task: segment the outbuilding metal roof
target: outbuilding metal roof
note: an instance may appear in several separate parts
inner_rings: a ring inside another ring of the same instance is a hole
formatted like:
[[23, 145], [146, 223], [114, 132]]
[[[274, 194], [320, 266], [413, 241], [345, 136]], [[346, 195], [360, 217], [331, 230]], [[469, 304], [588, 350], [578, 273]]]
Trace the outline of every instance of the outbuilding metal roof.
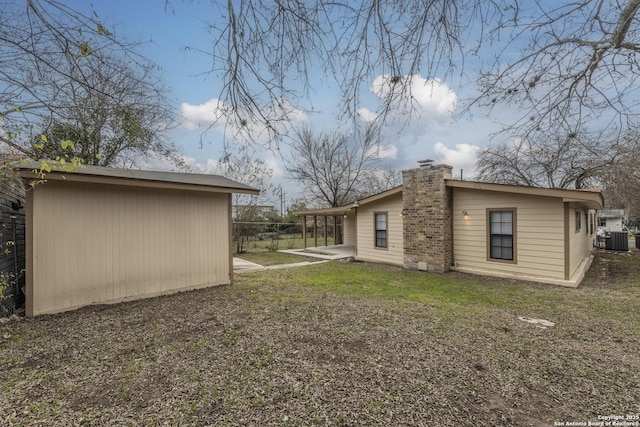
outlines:
[[[259, 190], [252, 187], [219, 175], [215, 175], [175, 172], [155, 171], [128, 169], [84, 165], [71, 172], [67, 172], [59, 170], [53, 170], [45, 175], [45, 180], [64, 180], [72, 182], [88, 182], [119, 185], [127, 185], [162, 188], [170, 188], [201, 191], [214, 191], [232, 193], [259, 194]], [[24, 178], [38, 179], [36, 171], [40, 170], [41, 165], [38, 161], [25, 164], [16, 164], [20, 176]]]

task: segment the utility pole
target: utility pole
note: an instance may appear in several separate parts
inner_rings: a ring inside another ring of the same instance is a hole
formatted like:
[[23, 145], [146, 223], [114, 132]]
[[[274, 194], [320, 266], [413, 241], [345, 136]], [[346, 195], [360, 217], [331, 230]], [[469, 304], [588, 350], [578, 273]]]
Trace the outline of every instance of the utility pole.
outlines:
[[281, 217], [284, 217], [285, 197], [286, 195], [283, 191], [283, 189], [281, 185], [280, 185], [279, 189], [280, 203], [280, 213]]

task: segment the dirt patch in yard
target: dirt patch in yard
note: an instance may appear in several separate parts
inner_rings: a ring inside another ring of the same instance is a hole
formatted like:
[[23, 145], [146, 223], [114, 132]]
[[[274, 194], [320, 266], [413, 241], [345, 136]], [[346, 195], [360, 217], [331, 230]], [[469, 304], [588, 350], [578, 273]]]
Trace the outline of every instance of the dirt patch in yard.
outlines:
[[[480, 280], [456, 275], [432, 275], [367, 264], [331, 263], [311, 267], [246, 274], [238, 278], [236, 284], [112, 306], [99, 306], [2, 325], [0, 336], [0, 425], [245, 425], [250, 426], [291, 425], [545, 426], [560, 422], [596, 422], [599, 415], [640, 415], [640, 349], [639, 283], [632, 284], [639, 258], [599, 257], [583, 287], [576, 290], [524, 283]], [[548, 319], [556, 325], [546, 329], [518, 320], [519, 316]], [[371, 289], [377, 281], [394, 284], [393, 294], [383, 294]], [[601, 270], [616, 270], [615, 283], [601, 277]], [[613, 268], [620, 259], [636, 264], [626, 270]]]

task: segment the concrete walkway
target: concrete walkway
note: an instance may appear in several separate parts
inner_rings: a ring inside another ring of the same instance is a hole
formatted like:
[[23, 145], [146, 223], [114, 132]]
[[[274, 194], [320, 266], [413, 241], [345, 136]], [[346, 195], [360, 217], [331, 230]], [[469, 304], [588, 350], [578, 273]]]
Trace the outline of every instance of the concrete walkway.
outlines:
[[265, 266], [236, 257], [233, 258], [233, 267], [234, 273], [241, 274], [247, 272], [299, 267], [329, 262], [334, 260], [354, 258], [354, 247], [343, 245], [333, 245], [331, 246], [324, 246], [292, 250], [281, 250], [280, 252], [321, 259], [320, 261], [304, 261], [295, 263]]
[[353, 246], [343, 245], [333, 245], [329, 246], [309, 247], [305, 249], [281, 250], [279, 252], [301, 255], [327, 260], [335, 260], [353, 258], [355, 254], [355, 249]]
[[248, 272], [260, 271], [277, 269], [290, 268], [300, 267], [317, 264], [325, 263], [329, 262], [328, 260], [314, 261], [305, 261], [296, 263], [273, 265], [269, 266], [265, 266], [245, 260], [240, 258], [234, 257], [233, 262], [234, 274], [240, 274]]

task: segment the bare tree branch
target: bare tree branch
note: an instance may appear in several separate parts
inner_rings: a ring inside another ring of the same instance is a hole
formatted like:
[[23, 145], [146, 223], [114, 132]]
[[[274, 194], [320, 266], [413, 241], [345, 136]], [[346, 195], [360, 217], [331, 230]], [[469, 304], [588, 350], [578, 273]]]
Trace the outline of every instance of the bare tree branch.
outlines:
[[481, 151], [477, 164], [478, 170], [478, 180], [490, 182], [552, 188], [574, 188], [578, 189], [598, 184], [603, 173], [615, 163], [616, 153], [610, 149], [609, 142], [599, 139], [589, 139], [574, 135], [562, 137], [552, 135], [540, 140], [514, 140], [507, 143], [490, 146]]
[[[250, 123], [259, 123], [272, 139], [277, 139], [283, 127], [297, 111], [308, 111], [311, 92], [317, 88], [314, 79], [320, 79], [337, 88], [342, 95], [340, 102], [342, 119], [355, 120], [363, 94], [376, 76], [387, 75], [395, 82], [394, 89], [388, 93], [377, 112], [382, 121], [398, 107], [417, 108], [412, 95], [410, 76], [419, 75], [446, 77], [460, 71], [458, 57], [463, 51], [463, 40], [469, 37], [473, 28], [483, 26], [475, 19], [499, 19], [503, 12], [503, 0], [461, 2], [444, 0], [375, 0], [357, 3], [346, 1], [302, 0], [275, 1], [263, 0], [244, 0], [237, 2], [217, 0], [212, 3], [227, 20], [222, 24], [213, 23], [208, 27], [213, 40], [211, 72], [219, 76], [223, 83], [219, 97], [227, 107], [223, 112], [226, 120], [238, 128]], [[290, 102], [280, 115], [273, 117], [263, 111], [280, 104], [283, 98]]]
[[380, 188], [370, 181], [388, 178], [384, 173], [377, 174], [373, 172], [380, 163], [377, 148], [379, 141], [374, 128], [369, 127], [365, 131], [363, 137], [353, 137], [338, 133], [315, 133], [307, 127], [297, 132], [296, 137], [291, 144], [291, 153], [285, 160], [286, 169], [290, 177], [300, 182], [311, 195], [322, 205], [333, 207], [341, 206], [371, 193], [365, 194], [368, 190]]
[[[516, 107], [522, 114], [520, 120], [505, 125], [504, 134], [525, 138], [539, 139], [553, 129], [569, 134], [604, 132], [620, 135], [638, 127], [640, 99], [638, 88], [638, 54], [640, 50], [640, 39], [638, 11], [640, 7], [639, 0], [624, 1], [582, 0], [559, 5], [538, 1], [527, 16], [519, 15], [510, 27], [504, 26], [497, 31], [512, 34], [509, 41], [490, 67], [482, 71], [480, 80], [481, 94], [471, 105], [493, 106], [506, 104]], [[512, 60], [505, 60], [508, 52], [519, 48], [524, 53]], [[523, 49], [519, 46], [526, 42], [528, 46]]]
[[[76, 128], [75, 136], [86, 135], [87, 139], [77, 142], [75, 155], [81, 156], [89, 164], [133, 164], [136, 157], [150, 154], [172, 156], [176, 150], [165, 138], [163, 132], [173, 124], [173, 115], [166, 97], [167, 90], [156, 74], [156, 67], [137, 52], [142, 44], [119, 39], [95, 16], [86, 16], [63, 3], [53, 0], [29, 0], [25, 2], [4, 2], [0, 16], [0, 117], [4, 130], [11, 133], [11, 138], [2, 138], [6, 145], [37, 158], [47, 155], [56, 155], [69, 150], [49, 145], [47, 150], [34, 149], [34, 135], [39, 146], [40, 136], [50, 125], [63, 126], [68, 130]], [[95, 155], [103, 156], [99, 163]]]

